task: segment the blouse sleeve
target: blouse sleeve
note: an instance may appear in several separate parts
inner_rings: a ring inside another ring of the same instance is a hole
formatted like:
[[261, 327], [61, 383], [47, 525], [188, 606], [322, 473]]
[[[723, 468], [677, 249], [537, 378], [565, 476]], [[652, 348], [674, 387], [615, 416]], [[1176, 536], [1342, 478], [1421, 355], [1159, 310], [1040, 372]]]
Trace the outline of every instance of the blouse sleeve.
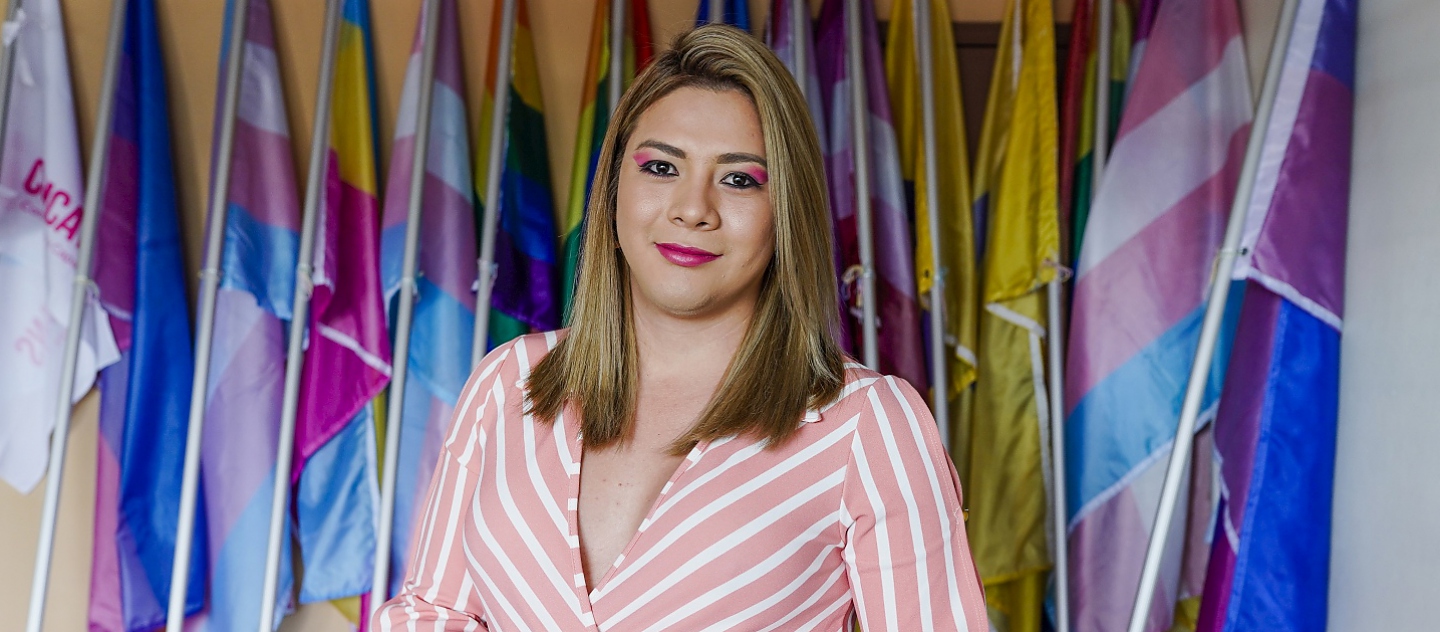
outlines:
[[984, 632], [989, 630], [983, 595], [966, 536], [958, 476], [939, 439], [937, 427], [924, 401], [907, 382], [888, 376], [867, 390], [847, 469], [841, 514], [846, 526], [844, 558], [861, 628], [867, 631], [930, 630]]
[[512, 345], [504, 345], [491, 352], [472, 375], [463, 390], [429, 488], [428, 499], [415, 534], [408, 572], [400, 593], [377, 609], [371, 628], [384, 632], [486, 631], [485, 613], [468, 563], [460, 549], [455, 546], [467, 515], [466, 510], [475, 494], [481, 464], [479, 456], [485, 435], [484, 428], [494, 422], [495, 413], [491, 404], [494, 388], [503, 384]]

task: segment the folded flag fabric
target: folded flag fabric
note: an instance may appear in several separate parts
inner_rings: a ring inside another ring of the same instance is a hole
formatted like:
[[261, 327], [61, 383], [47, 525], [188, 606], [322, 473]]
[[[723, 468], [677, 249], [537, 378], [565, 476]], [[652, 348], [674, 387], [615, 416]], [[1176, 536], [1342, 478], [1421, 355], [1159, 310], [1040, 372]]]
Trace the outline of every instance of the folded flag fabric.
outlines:
[[1356, 42], [1357, 0], [1301, 0], [1281, 73], [1278, 97], [1267, 128], [1235, 278], [1247, 282], [1234, 351], [1214, 431], [1224, 491], [1201, 607], [1199, 631], [1208, 632], [1251, 630], [1322, 630], [1326, 628], [1329, 559], [1350, 172]]
[[[1167, 0], [1159, 5], [1145, 54], [1130, 88], [1116, 140], [1087, 224], [1078, 263], [1066, 378], [1067, 495], [1072, 626], [1079, 631], [1124, 629], [1128, 622], [1191, 366], [1194, 360], [1214, 258], [1220, 246], [1249, 134], [1252, 103], [1236, 5], [1228, 0]], [[1203, 570], [1190, 563], [1196, 533], [1207, 534], [1210, 500], [1203, 486], [1178, 508], [1149, 621], [1150, 630], [1169, 630], [1177, 601], [1199, 592]], [[1233, 329], [1225, 327], [1203, 407], [1207, 421], [1213, 415]], [[1199, 485], [1204, 468], [1192, 468]], [[1240, 301], [1231, 301], [1231, 320]]]
[[[459, 393], [470, 373], [477, 272], [473, 186], [455, 0], [426, 0], [441, 2], [432, 98], [428, 150], [425, 160], [415, 298], [402, 419], [387, 419], [387, 432], [400, 432], [400, 452], [396, 475], [396, 494], [391, 553], [392, 591], [397, 590], [407, 568], [416, 513], [421, 509]], [[420, 90], [421, 52], [425, 36], [423, 20], [418, 22], [402, 90], [385, 196], [381, 245], [382, 280], [392, 327], [402, 276], [404, 242], [407, 220]]]
[[[899, 145], [902, 175], [912, 196], [916, 239], [915, 262], [918, 294], [923, 305], [927, 301], [935, 278], [943, 279], [945, 302], [940, 308], [945, 317], [945, 335], [949, 381], [947, 395], [953, 398], [975, 381], [975, 350], [978, 295], [968, 162], [958, 64], [948, 5], [943, 2], [928, 2], [933, 83], [937, 200], [926, 198], [925, 142], [922, 117], [913, 0], [899, 0], [892, 5], [886, 65]], [[928, 217], [937, 213], [941, 232], [931, 236]], [[932, 257], [932, 242], [938, 238], [942, 257], [937, 263]]]
[[344, 1], [335, 62], [325, 186], [317, 223], [308, 345], [302, 374], [300, 412], [296, 426], [295, 507], [297, 533], [305, 571], [300, 593], [301, 604], [367, 593], [372, 579], [379, 494], [374, 399], [390, 379], [390, 350], [379, 271], [379, 206], [368, 0]]
[[[171, 151], [165, 71], [154, 0], [141, 0], [127, 3], [123, 55], [119, 64], [104, 192], [97, 231], [95, 281], [121, 351], [121, 360], [102, 371], [92, 568], [88, 619], [91, 632], [144, 632], [164, 625], [170, 590], [193, 371], [192, 343]], [[192, 555], [187, 581], [186, 613], [198, 612], [204, 601], [206, 554]], [[206, 551], [204, 507], [197, 507], [194, 551]]]
[[23, 494], [32, 491], [45, 474], [55, 417], [67, 330], [82, 327], [72, 399], [77, 401], [93, 387], [98, 370], [120, 359], [108, 318], [94, 298], [87, 300], [80, 323], [71, 322], [71, 302], [84, 197], [82, 172], [61, 9], [59, 0], [35, 0], [18, 11], [14, 20], [6, 22], [6, 39], [14, 38], [10, 101], [0, 176], [0, 287], [5, 288], [5, 302], [0, 307], [0, 402], [5, 402], [6, 413], [0, 421], [0, 478]]
[[864, 107], [868, 115], [869, 175], [879, 356], [879, 371], [904, 378], [922, 392], [929, 387], [923, 344], [910, 222], [906, 211], [898, 145], [892, 120], [873, 2], [861, 1], [865, 104], [852, 103], [849, 71], [846, 61], [846, 19], [843, 0], [828, 0], [822, 5], [817, 30], [817, 65], [829, 134], [826, 160], [831, 206], [837, 228], [836, 250], [851, 303], [847, 326], [851, 336], [847, 349], [863, 349], [858, 284], [861, 267], [857, 217], [855, 144], [851, 122], [853, 107]]
[[[723, 3], [722, 12], [722, 23], [727, 24], [748, 32], [750, 28], [750, 18], [748, 0], [715, 0]], [[700, 0], [697, 12], [696, 25], [707, 24], [710, 20], [710, 4], [713, 0]]]
[[[611, 116], [609, 96], [610, 71], [612, 55], [616, 54], [610, 47], [613, 20], [608, 0], [596, 0], [575, 150], [573, 157], [569, 193], [562, 227], [561, 278], [562, 316], [568, 321], [578, 271], [580, 247], [592, 185], [601, 149]], [[629, 86], [637, 71], [647, 65], [653, 53], [647, 3], [643, 0], [629, 0], [626, 7], [622, 38], [621, 65], [622, 89]]]
[[562, 309], [559, 259], [555, 240], [559, 234], [555, 224], [548, 156], [538, 69], [526, 1], [516, 0], [512, 64], [506, 97], [507, 104], [498, 205], [482, 198], [487, 188], [491, 114], [496, 97], [492, 94], [496, 76], [502, 3], [496, 3], [492, 26], [491, 49], [477, 137], [480, 158], [476, 160], [474, 184], [483, 214], [499, 208], [494, 257], [489, 273], [493, 275], [487, 350], [532, 331], [548, 331], [560, 327]]
[[1052, 493], [1049, 470], [1049, 398], [1046, 391], [1043, 341], [1048, 332], [1045, 285], [1056, 277], [1060, 253], [1058, 222], [1058, 125], [1053, 17], [1050, 0], [1011, 0], [1003, 23], [975, 175], [976, 210], [987, 219], [988, 230], [981, 291], [984, 310], [980, 315], [977, 349], [979, 380], [976, 384], [974, 422], [970, 430], [969, 525], [977, 568], [984, 584], [993, 627], [1000, 630], [1038, 632], [1045, 576], [1050, 567], [1047, 495]]
[[[217, 297], [202, 455], [202, 479], [207, 511], [210, 571], [209, 601], [201, 628], [212, 631], [257, 630], [269, 527], [286, 361], [287, 322], [291, 317], [298, 247], [299, 206], [282, 85], [274, 42], [272, 12], [268, 0], [250, 0], [242, 50], [222, 50], [221, 69], [230, 54], [244, 54], [234, 130], [220, 285]], [[292, 581], [289, 545], [282, 548], [276, 619], [286, 610]], [[231, 11], [226, 10], [225, 42], [229, 41]], [[217, 97], [217, 132], [222, 101]]]

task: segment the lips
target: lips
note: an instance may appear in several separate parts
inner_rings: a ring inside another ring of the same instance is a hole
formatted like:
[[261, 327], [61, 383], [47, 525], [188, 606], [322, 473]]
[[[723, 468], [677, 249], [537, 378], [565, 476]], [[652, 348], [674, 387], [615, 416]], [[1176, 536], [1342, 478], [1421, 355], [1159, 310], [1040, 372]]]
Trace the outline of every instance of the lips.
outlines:
[[657, 243], [656, 247], [662, 256], [672, 263], [684, 267], [694, 267], [699, 266], [719, 258], [721, 255], [701, 249], [674, 243]]

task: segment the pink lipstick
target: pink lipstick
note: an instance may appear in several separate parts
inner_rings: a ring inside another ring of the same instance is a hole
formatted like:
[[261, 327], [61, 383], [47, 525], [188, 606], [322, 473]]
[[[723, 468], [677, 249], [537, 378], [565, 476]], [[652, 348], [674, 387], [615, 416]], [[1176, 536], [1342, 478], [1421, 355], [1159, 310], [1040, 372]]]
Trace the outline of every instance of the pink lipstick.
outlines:
[[721, 255], [701, 249], [674, 243], [657, 243], [656, 247], [662, 256], [672, 263], [684, 267], [696, 267], [719, 258]]

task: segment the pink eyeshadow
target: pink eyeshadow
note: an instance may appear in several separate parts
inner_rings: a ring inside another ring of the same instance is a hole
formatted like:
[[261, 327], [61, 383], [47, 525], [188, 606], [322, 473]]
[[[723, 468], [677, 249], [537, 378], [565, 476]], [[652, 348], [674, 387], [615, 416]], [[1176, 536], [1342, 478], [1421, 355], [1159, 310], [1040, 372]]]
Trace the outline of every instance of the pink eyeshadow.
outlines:
[[768, 173], [762, 168], [754, 167], [756, 168], [741, 168], [739, 171], [749, 176], [761, 185], [765, 184], [768, 180]]

